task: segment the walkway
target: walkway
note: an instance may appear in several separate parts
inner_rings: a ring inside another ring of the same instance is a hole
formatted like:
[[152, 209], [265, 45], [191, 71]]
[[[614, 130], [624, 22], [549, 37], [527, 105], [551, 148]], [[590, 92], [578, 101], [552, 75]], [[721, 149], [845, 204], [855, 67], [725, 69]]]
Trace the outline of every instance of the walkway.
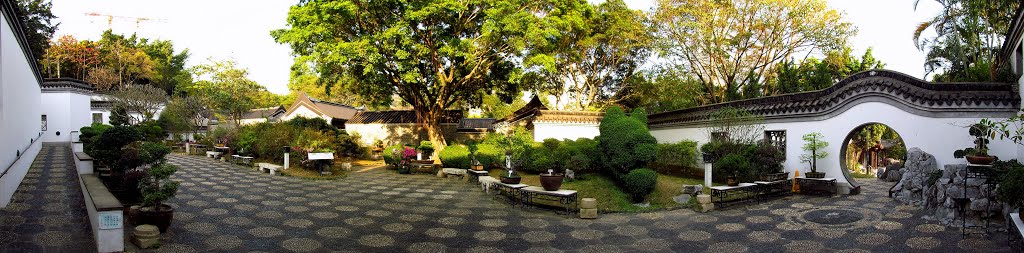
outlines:
[[70, 148], [64, 143], [44, 143], [41, 150], [32, 164], [23, 181], [14, 195], [11, 203], [6, 208], [0, 208], [0, 252], [95, 252], [95, 244], [92, 239], [91, 231]]
[[704, 214], [681, 210], [636, 214], [607, 214], [594, 221], [555, 215], [549, 211], [513, 208], [467, 183], [425, 175], [401, 175], [381, 169], [349, 174], [347, 178], [334, 181], [321, 181], [271, 176], [198, 156], [170, 155], [169, 162], [182, 166], [174, 178], [182, 183], [178, 197], [169, 203], [177, 208], [174, 222], [158, 252], [258, 251], [275, 252], [310, 252], [337, 251], [360, 252], [518, 252], [607, 252], [630, 251], [685, 252], [899, 252], [932, 250], [938, 252], [968, 251], [1009, 252], [1003, 235], [962, 239], [958, 230], [926, 222], [919, 208], [897, 204], [885, 195], [888, 186], [873, 180], [864, 183], [863, 194], [830, 198], [795, 196], [748, 207]]

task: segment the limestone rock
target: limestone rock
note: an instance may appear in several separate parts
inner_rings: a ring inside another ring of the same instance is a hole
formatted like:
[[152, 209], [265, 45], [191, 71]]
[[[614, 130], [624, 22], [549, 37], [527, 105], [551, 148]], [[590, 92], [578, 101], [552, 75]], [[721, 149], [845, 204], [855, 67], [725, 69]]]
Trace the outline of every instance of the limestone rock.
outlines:
[[937, 163], [934, 156], [923, 151], [918, 148], [911, 148], [908, 152], [907, 160], [903, 169], [903, 173], [898, 184], [894, 190], [897, 190], [896, 200], [905, 203], [920, 203], [925, 202], [923, 191], [927, 188], [926, 184], [932, 172], [938, 171]]
[[677, 203], [686, 203], [690, 201], [693, 197], [691, 195], [687, 194], [683, 194], [675, 197], [673, 197], [673, 201]]
[[711, 202], [711, 196], [706, 194], [699, 194], [701, 195], [697, 195], [697, 199], [698, 203], [703, 204], [710, 204]]

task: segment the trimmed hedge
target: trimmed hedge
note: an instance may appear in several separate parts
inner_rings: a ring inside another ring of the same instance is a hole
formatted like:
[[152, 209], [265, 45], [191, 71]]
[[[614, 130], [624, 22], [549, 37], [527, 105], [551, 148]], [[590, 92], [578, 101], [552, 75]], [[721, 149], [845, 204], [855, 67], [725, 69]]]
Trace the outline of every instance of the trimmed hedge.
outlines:
[[634, 202], [642, 202], [647, 195], [654, 191], [657, 184], [657, 173], [651, 169], [643, 168], [639, 168], [631, 171], [623, 176], [621, 180], [625, 189]]
[[[444, 167], [470, 169], [473, 160], [469, 157], [469, 151], [467, 145], [457, 144], [447, 147], [439, 153], [439, 157]], [[488, 169], [498, 167], [504, 159], [504, 152], [495, 146], [490, 144], [477, 144], [477, 160]], [[385, 151], [385, 159], [386, 163], [390, 159], [397, 159], [393, 157], [389, 158], [389, 151], [402, 145], [396, 145], [387, 148]]]
[[450, 145], [440, 152], [438, 155], [444, 167], [448, 168], [452, 168], [469, 169], [472, 162], [469, 156], [469, 152], [468, 148], [464, 145]]
[[646, 115], [641, 111], [634, 112], [632, 116], [625, 116], [620, 107], [612, 107], [607, 112], [599, 128], [600, 134], [598, 141], [604, 163], [613, 175], [627, 174], [634, 169], [646, 166], [648, 162], [653, 161], [657, 154], [657, 141], [650, 133], [645, 123]]

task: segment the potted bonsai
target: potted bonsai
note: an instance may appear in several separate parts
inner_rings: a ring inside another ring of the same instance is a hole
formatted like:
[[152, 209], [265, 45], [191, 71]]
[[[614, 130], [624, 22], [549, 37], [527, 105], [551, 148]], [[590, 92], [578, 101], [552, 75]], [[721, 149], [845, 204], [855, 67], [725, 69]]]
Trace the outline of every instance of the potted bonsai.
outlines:
[[727, 175], [726, 180], [728, 186], [738, 186], [739, 182], [739, 178], [738, 174], [745, 173], [750, 169], [750, 163], [747, 158], [739, 154], [729, 154], [717, 160], [714, 166]]
[[478, 148], [476, 144], [473, 140], [470, 140], [466, 142], [466, 143], [471, 161], [471, 169], [475, 171], [483, 171], [484, 169], [484, 165], [480, 163], [477, 157], [477, 154]]
[[430, 141], [421, 141], [419, 146], [416, 149], [422, 152], [422, 157], [426, 160], [433, 160], [432, 157], [433, 151], [435, 150]]
[[805, 142], [803, 150], [810, 152], [807, 154], [801, 155], [801, 160], [809, 163], [811, 171], [805, 174], [805, 178], [824, 178], [825, 172], [817, 172], [816, 161], [820, 159], [827, 157], [828, 153], [824, 150], [829, 144], [821, 139], [825, 137], [819, 132], [804, 134], [802, 138]]
[[168, 179], [176, 172], [177, 167], [166, 163], [165, 156], [171, 151], [168, 147], [160, 143], [148, 142], [138, 142], [129, 146], [125, 150], [126, 156], [135, 156], [141, 165], [138, 170], [143, 175], [138, 186], [141, 191], [143, 199], [143, 204], [134, 214], [139, 215], [134, 220], [142, 224], [150, 224], [158, 227], [161, 232], [165, 232], [172, 222], [174, 209], [162, 203], [168, 199], [174, 196], [177, 191], [178, 183]]
[[995, 133], [992, 129], [989, 124], [985, 124], [986, 119], [981, 122], [973, 124], [968, 127], [968, 133], [975, 138], [973, 147], [963, 149], [954, 151], [954, 158], [965, 158], [970, 164], [985, 165], [990, 165], [995, 159], [995, 157], [988, 155], [988, 145], [990, 142], [990, 138], [994, 137]]
[[547, 191], [555, 191], [559, 190], [559, 189], [562, 184], [564, 178], [564, 174], [555, 174], [553, 169], [549, 169], [546, 174], [539, 174], [541, 184], [543, 188]]
[[510, 151], [506, 151], [506, 172], [502, 174], [500, 181], [507, 184], [519, 184], [521, 181], [521, 176], [513, 170], [513, 153]]

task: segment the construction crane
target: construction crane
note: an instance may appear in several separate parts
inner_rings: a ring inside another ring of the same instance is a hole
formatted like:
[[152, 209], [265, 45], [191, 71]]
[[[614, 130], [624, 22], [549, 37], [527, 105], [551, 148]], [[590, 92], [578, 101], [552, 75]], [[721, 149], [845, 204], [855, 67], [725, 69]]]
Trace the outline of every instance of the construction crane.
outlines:
[[89, 13], [85, 13], [86, 16], [101, 17], [107, 17], [108, 25], [108, 29], [112, 29], [112, 23], [115, 18], [128, 21], [134, 20], [137, 30], [139, 27], [140, 23], [144, 21], [157, 22], [163, 22], [167, 20], [161, 19], [150, 18], [144, 17], [139, 17], [123, 16], [91, 12]]

